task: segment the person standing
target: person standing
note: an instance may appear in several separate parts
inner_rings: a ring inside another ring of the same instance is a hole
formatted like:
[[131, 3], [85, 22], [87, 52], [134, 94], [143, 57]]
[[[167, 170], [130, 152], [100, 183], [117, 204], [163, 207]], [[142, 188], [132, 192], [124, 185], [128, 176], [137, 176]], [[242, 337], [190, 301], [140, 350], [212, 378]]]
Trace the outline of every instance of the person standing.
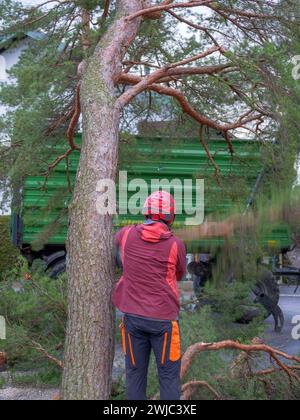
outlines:
[[128, 400], [146, 400], [147, 378], [151, 350], [155, 355], [160, 386], [160, 400], [179, 400], [181, 392], [180, 378], [181, 358], [179, 323], [180, 299], [177, 282], [183, 279], [186, 271], [186, 251], [184, 243], [172, 233], [171, 227], [175, 217], [175, 202], [171, 194], [164, 191], [157, 191], [146, 200], [143, 211], [145, 222], [139, 225], [125, 227], [116, 234], [116, 247], [121, 259], [123, 270], [123, 274], [113, 293], [113, 301], [115, 305], [125, 315], [121, 324], [122, 332], [122, 342], [126, 360], [126, 396]]

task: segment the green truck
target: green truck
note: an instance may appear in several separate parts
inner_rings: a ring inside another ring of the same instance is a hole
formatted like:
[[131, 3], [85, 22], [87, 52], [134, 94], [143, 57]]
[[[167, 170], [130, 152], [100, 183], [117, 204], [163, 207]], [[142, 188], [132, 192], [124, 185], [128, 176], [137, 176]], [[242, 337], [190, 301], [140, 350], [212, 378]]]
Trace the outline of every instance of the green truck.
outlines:
[[[208, 160], [206, 153], [200, 143], [199, 138], [182, 138], [129, 136], [121, 141], [120, 162], [120, 170], [128, 172], [128, 182], [135, 178], [142, 178], [149, 184], [152, 179], [179, 180], [200, 178], [205, 180], [205, 215], [228, 214], [233, 207], [243, 212], [253, 200], [254, 194], [259, 188], [261, 181], [262, 162], [259, 142], [247, 140], [233, 140], [234, 156], [229, 153], [227, 143], [221, 135], [214, 133], [206, 136], [207, 144], [219, 168], [220, 186], [214, 176], [214, 169]], [[69, 181], [66, 175], [67, 170], [65, 161], [60, 163], [45, 182], [45, 176], [30, 176], [24, 180], [23, 186], [18, 192], [19, 212], [13, 214], [11, 220], [11, 233], [13, 242], [30, 262], [37, 258], [44, 259], [51, 275], [56, 276], [65, 270], [66, 250], [65, 246], [68, 226], [68, 204], [72, 196], [72, 192], [66, 192], [70, 186], [72, 191], [80, 156], [79, 152], [75, 151], [69, 158]], [[264, 244], [279, 248], [287, 248], [290, 243], [289, 233], [286, 227], [277, 227], [264, 237]], [[200, 238], [195, 242], [187, 244], [188, 251], [192, 253], [208, 252], [213, 247], [222, 246], [223, 238], [208, 239]], [[140, 215], [115, 217], [115, 227], [136, 223], [142, 219]], [[187, 215], [183, 214], [176, 218], [175, 227], [184, 226]], [[65, 150], [65, 140], [54, 149], [57, 156]], [[77, 143], [82, 142], [79, 134], [76, 139]]]

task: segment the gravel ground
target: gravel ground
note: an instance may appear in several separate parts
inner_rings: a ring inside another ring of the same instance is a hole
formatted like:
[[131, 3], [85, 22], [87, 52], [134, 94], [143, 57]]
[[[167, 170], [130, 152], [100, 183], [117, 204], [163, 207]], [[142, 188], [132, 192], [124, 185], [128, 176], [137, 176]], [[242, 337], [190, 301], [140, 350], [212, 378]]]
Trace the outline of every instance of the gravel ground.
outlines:
[[43, 400], [52, 400], [58, 394], [58, 390], [53, 389], [49, 390], [45, 389], [45, 390], [34, 389], [28, 388], [19, 388], [9, 387], [4, 389], [0, 390], [0, 401], [7, 400], [28, 400], [26, 401], [32, 400], [36, 401]]
[[[58, 389], [42, 389], [23, 387], [15, 387], [11, 378], [9, 372], [0, 372], [0, 379], [3, 378], [6, 384], [4, 388], [0, 390], [0, 401], [7, 400], [30, 400], [39, 401], [52, 400], [58, 395], [59, 391]], [[123, 353], [121, 344], [116, 347], [116, 354], [114, 362], [113, 375], [113, 380], [117, 381], [124, 375], [125, 371], [125, 366]], [[27, 376], [36, 373], [33, 371], [31, 372], [23, 372], [15, 373], [16, 376]]]

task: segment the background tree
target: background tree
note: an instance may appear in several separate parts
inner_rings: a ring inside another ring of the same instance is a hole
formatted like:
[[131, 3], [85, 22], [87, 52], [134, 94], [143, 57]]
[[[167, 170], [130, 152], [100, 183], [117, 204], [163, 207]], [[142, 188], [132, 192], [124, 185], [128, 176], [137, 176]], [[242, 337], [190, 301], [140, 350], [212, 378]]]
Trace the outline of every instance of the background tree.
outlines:
[[[156, 116], [160, 111], [157, 94], [174, 99], [174, 105], [169, 107], [171, 115], [185, 114], [200, 125], [221, 131], [227, 141], [229, 153], [234, 154], [231, 138], [238, 130], [269, 140], [273, 137], [274, 127], [279, 127], [278, 115], [269, 96], [270, 86], [256, 61], [261, 51], [280, 37], [283, 41], [287, 36], [283, 24], [289, 17], [285, 6], [275, 1], [248, 0], [238, 1], [174, 1], [170, 0], [147, 2], [140, 0], [98, 1], [48, 1], [43, 5], [26, 9], [17, 3], [7, 0], [1, 3], [2, 33], [20, 36], [28, 29], [39, 29], [46, 35], [36, 46], [30, 47], [12, 72], [17, 81], [17, 85], [2, 87], [2, 101], [14, 108], [3, 120], [3, 130], [12, 140], [1, 150], [6, 155], [3, 176], [10, 172], [12, 183], [33, 172], [32, 165], [37, 173], [45, 172], [48, 180], [53, 168], [61, 161], [68, 163], [69, 154], [78, 149], [73, 136], [82, 113], [83, 138], [80, 163], [70, 211], [70, 224], [68, 244], [69, 316], [62, 395], [63, 399], [100, 399], [109, 397], [111, 386], [111, 371], [113, 359], [114, 314], [111, 302], [111, 295], [114, 282], [113, 241], [113, 224], [111, 215], [98, 215], [96, 203], [104, 191], [97, 191], [97, 182], [102, 179], [115, 179], [118, 165], [119, 131], [124, 122], [134, 115], [140, 119], [149, 116], [149, 108], [154, 108]], [[50, 165], [45, 163], [66, 131], [66, 150]], [[218, 169], [202, 135], [200, 140], [218, 177]], [[138, 100], [140, 94], [148, 98], [147, 104]], [[289, 13], [293, 13], [293, 2], [289, 2]], [[131, 121], [130, 130], [135, 131], [135, 126]]]

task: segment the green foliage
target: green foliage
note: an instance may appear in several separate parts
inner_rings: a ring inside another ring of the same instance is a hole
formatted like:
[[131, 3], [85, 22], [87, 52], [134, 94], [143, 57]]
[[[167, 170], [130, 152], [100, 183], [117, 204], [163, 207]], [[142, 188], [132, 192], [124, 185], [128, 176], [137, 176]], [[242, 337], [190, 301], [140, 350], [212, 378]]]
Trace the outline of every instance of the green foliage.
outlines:
[[21, 280], [21, 273], [12, 272], [0, 286], [0, 302], [1, 314], [6, 317], [7, 327], [7, 340], [0, 342], [0, 350], [7, 352], [9, 366], [14, 370], [34, 370], [34, 383], [44, 382], [55, 384], [60, 376], [61, 370], [48, 360], [43, 353], [38, 350], [42, 347], [47, 352], [58, 359], [62, 358], [67, 313], [66, 292], [66, 276], [61, 277], [55, 281], [45, 276], [42, 265], [33, 270], [32, 278], [28, 280]]
[[15, 263], [17, 258], [19, 254], [19, 250], [12, 245], [10, 237], [10, 216], [0, 216], [0, 280], [6, 271], [12, 268]]

